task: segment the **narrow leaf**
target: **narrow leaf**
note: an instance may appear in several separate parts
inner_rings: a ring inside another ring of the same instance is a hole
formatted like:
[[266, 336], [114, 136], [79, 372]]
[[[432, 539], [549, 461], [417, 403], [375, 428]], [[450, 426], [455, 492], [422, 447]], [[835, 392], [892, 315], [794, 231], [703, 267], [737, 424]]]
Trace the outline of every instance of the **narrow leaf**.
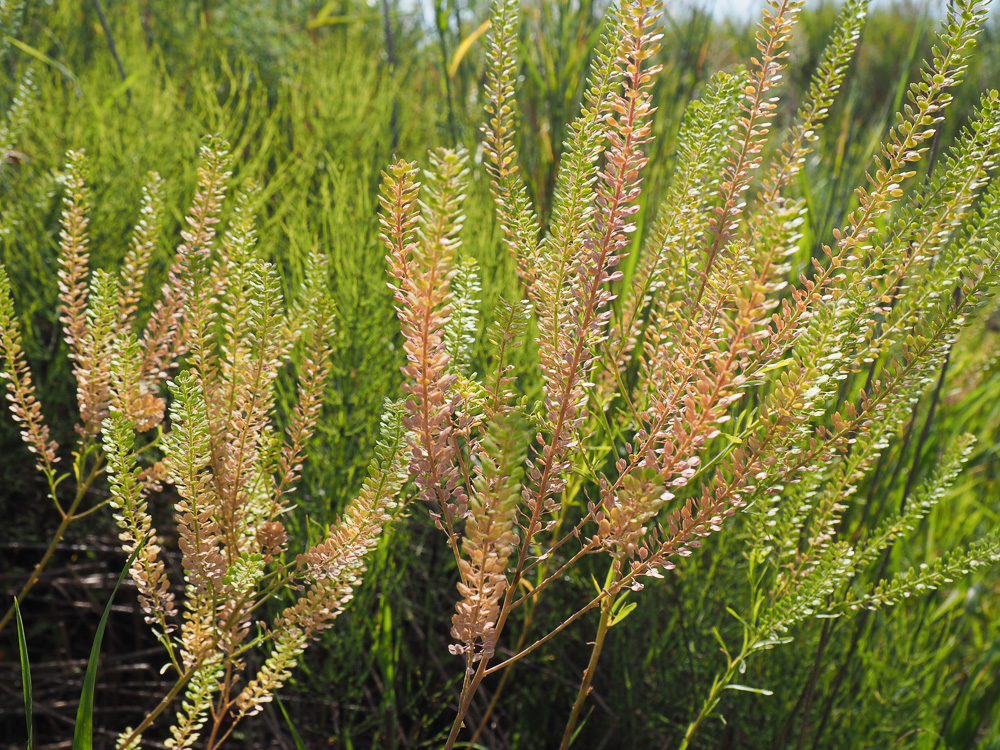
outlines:
[[33, 750], [33, 705], [29, 658], [27, 653], [26, 638], [17, 598], [15, 597], [14, 602], [20, 657], [20, 661], [27, 730], [27, 750]]
[[84, 679], [80, 702], [77, 714], [72, 750], [93, 750], [93, 709], [97, 670], [101, 644], [115, 594], [147, 540], [143, 540], [136, 547], [123, 569], [111, 594], [96, 632]]
[[735, 683], [730, 683], [724, 686], [725, 689], [730, 689], [769, 696], [773, 695], [773, 691], [761, 688], [757, 688]]
[[612, 627], [624, 620], [637, 606], [636, 602], [629, 602], [620, 608], [612, 617], [609, 623], [609, 627]]
[[459, 66], [471, 47], [491, 26], [491, 21], [487, 19], [461, 42], [456, 49], [448, 66], [447, 73], [449, 78], [454, 79], [457, 73]]
[[276, 694], [274, 698], [279, 708], [291, 734], [296, 750], [307, 750], [306, 746], [301, 738], [288, 713], [284, 705], [278, 696]]

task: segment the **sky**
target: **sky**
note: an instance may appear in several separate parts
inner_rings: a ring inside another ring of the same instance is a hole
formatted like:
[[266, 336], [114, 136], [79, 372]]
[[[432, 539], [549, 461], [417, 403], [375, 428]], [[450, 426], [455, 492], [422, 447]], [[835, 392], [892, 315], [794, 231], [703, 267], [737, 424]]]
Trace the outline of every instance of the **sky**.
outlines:
[[[716, 18], [722, 20], [727, 18], [734, 21], [757, 21], [767, 0], [665, 0], [666, 11], [672, 14], [691, 7], [711, 8]], [[917, 8], [930, 7], [934, 16], [942, 16], [949, 0], [871, 0], [871, 7], [907, 6]], [[403, 7], [411, 8], [420, 7], [429, 23], [433, 17], [434, 0], [395, 0]], [[807, 8], [832, 3], [838, 6], [842, 4], [842, 0], [804, 0]], [[565, 2], [568, 0], [548, 0], [548, 2]], [[368, 0], [373, 4], [375, 0]], [[1000, 0], [995, 0], [999, 5]]]
[[[668, 6], [689, 6], [711, 7], [714, 11], [714, 15], [718, 18], [730, 18], [734, 20], [753, 20], [758, 16], [766, 0], [668, 0]], [[872, 7], [887, 6], [894, 4], [904, 4], [922, 8], [928, 3], [924, 0], [872, 0]], [[931, 7], [939, 11], [946, 7], [946, 0], [930, 0]], [[830, 0], [806, 0], [806, 6], [817, 5], [830, 2]]]

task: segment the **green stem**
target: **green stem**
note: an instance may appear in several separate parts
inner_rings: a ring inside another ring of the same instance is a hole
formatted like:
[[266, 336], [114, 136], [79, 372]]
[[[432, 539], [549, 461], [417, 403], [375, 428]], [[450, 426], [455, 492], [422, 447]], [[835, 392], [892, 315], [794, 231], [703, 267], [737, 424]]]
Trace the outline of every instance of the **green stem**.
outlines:
[[708, 696], [704, 702], [698, 715], [689, 725], [678, 750], [687, 750], [690, 742], [702, 723], [712, 714], [720, 699], [722, 691], [735, 675], [739, 665], [744, 660], [742, 655], [735, 660], [731, 659], [727, 670], [721, 677], [717, 674]]
[[722, 692], [731, 683], [739, 669], [761, 641], [760, 636], [754, 636], [750, 630], [744, 632], [743, 646], [739, 654], [735, 657], [730, 655], [726, 648], [724, 652], [728, 660], [727, 669], [721, 676], [717, 674], [709, 693], [703, 704], [698, 716], [690, 723], [678, 750], [687, 750], [692, 739], [702, 723], [713, 713], [720, 700]]
[[[504, 671], [487, 707], [479, 721], [478, 725], [470, 741], [470, 747], [476, 745], [498, 703], [501, 696], [512, 673], [512, 668]], [[518, 641], [514, 649], [515, 653], [520, 651], [524, 646], [534, 614], [538, 599], [533, 599], [526, 615]]]
[[470, 680], [468, 668], [466, 672], [460, 697], [460, 704], [448, 738], [445, 745], [444, 750], [452, 750], [464, 725], [464, 720], [473, 699], [486, 672], [487, 658], [480, 659], [478, 667], [475, 673]]
[[563, 735], [560, 750], [567, 750], [573, 737], [580, 715], [592, 688], [592, 683], [605, 639], [610, 626], [613, 599], [609, 597], [602, 602], [600, 620], [590, 659]]

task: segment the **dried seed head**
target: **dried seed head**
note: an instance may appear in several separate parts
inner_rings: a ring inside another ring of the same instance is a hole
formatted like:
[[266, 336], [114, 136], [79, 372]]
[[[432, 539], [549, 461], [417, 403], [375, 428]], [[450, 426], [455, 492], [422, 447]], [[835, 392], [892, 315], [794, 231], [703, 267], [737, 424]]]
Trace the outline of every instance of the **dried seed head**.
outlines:
[[282, 523], [278, 521], [266, 521], [257, 530], [256, 538], [266, 562], [270, 563], [281, 554], [287, 540], [287, 533]]

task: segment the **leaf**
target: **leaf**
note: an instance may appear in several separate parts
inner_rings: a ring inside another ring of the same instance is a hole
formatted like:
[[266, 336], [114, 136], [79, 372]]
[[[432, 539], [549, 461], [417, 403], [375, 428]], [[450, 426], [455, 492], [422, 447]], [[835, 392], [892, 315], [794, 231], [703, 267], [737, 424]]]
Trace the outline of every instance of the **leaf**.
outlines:
[[17, 598], [15, 596], [14, 603], [20, 658], [21, 672], [27, 729], [27, 750], [33, 750], [33, 705], [29, 658], [27, 651], [24, 629]]
[[138, 73], [131, 73], [112, 90], [102, 102], [102, 109], [106, 109], [124, 94], [128, 92], [143, 76]]
[[603, 591], [602, 587], [598, 583], [595, 577], [591, 573], [590, 577], [595, 589], [597, 595], [601, 595]]
[[289, 715], [278, 695], [274, 695], [274, 699], [278, 706], [283, 716], [291, 734], [296, 750], [307, 750], [306, 746], [300, 736], [291, 720]]
[[608, 627], [612, 627], [623, 620], [636, 608], [637, 604], [636, 602], [629, 602], [620, 607], [617, 612], [613, 614]]
[[788, 357], [769, 364], [760, 369], [761, 373], [774, 371], [774, 370], [785, 367], [795, 361], [795, 357]]
[[76, 721], [72, 750], [93, 750], [93, 704], [97, 670], [101, 644], [115, 594], [147, 540], [143, 540], [134, 550], [122, 571], [110, 596], [96, 633], [86, 671]]
[[321, 22], [332, 16], [334, 11], [339, 7], [339, 3], [335, 0], [332, 1], [325, 4], [317, 13], [312, 21], [317, 22]]
[[316, 29], [324, 26], [345, 24], [357, 21], [366, 21], [380, 18], [382, 16], [378, 12], [364, 13], [351, 15], [347, 14], [341, 15], [334, 15], [334, 11], [340, 7], [341, 3], [336, 0], [325, 4], [317, 13], [315, 17], [306, 22], [305, 27], [310, 30]]
[[724, 686], [724, 689], [731, 689], [746, 692], [754, 693], [769, 696], [773, 695], [773, 691], [762, 688], [756, 688], [736, 683], [730, 683]]
[[753, 647], [753, 651], [765, 650], [773, 648], [779, 645], [783, 645], [790, 643], [794, 640], [792, 637], [775, 637], [762, 640], [755, 643]]
[[70, 69], [61, 63], [49, 57], [35, 48], [17, 39], [4, 34], [3, 40], [40, 61], [57, 69], [79, 89], [79, 83], [77, 78]]
[[471, 47], [490, 27], [491, 21], [488, 19], [460, 42], [453, 55], [448, 65], [447, 74], [450, 79], [454, 79], [457, 73], [459, 66]]
[[713, 627], [711, 632], [714, 637], [719, 644], [723, 653], [729, 658], [729, 651], [717, 627]]
[[609, 590], [614, 582], [615, 574], [615, 569], [613, 565], [609, 567], [604, 584], [603, 590]]

